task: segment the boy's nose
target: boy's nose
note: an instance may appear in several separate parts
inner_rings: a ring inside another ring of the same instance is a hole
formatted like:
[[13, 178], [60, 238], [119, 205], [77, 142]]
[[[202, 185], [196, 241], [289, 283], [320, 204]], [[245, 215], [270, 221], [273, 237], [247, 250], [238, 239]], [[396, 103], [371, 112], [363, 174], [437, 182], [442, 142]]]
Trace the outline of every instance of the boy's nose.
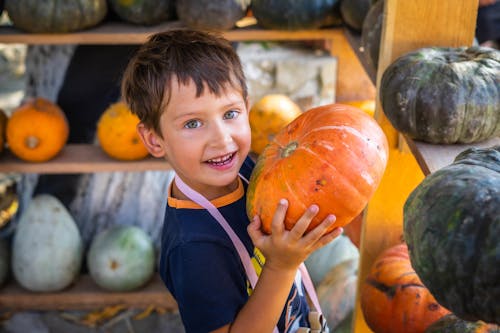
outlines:
[[232, 137], [230, 128], [223, 123], [225, 122], [215, 122], [213, 128], [212, 134], [211, 136], [211, 140], [214, 145], [225, 145], [230, 142], [232, 141]]

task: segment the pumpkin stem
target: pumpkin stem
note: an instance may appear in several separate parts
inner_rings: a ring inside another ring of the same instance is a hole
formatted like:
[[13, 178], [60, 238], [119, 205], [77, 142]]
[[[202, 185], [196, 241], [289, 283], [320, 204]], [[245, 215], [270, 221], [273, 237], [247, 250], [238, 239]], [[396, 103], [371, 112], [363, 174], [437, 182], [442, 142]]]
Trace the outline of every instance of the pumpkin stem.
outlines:
[[25, 146], [30, 149], [34, 149], [38, 147], [40, 143], [40, 140], [35, 136], [29, 135], [31, 136], [26, 137], [25, 142]]
[[298, 147], [298, 143], [296, 141], [292, 141], [294, 142], [290, 142], [286, 147], [284, 147], [281, 151], [280, 157], [285, 158], [291, 155]]

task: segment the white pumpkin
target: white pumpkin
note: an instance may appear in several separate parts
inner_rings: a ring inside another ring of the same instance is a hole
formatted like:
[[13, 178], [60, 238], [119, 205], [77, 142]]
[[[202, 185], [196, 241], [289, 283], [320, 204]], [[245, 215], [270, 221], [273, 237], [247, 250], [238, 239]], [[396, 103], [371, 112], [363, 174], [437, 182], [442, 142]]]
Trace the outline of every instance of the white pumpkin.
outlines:
[[62, 203], [56, 197], [46, 194], [41, 194], [33, 198], [21, 216], [14, 237], [12, 247], [12, 270], [15, 278], [24, 288], [38, 292], [48, 292], [62, 290], [73, 282], [80, 272], [83, 254], [83, 244], [80, 233], [74, 220]]

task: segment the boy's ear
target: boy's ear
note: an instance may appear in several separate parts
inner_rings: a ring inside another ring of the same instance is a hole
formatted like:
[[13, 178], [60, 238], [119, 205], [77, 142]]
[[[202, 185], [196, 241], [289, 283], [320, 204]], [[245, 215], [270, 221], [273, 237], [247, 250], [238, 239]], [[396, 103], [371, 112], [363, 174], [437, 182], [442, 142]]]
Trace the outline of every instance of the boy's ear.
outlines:
[[155, 157], [161, 158], [165, 156], [165, 152], [163, 147], [162, 142], [156, 133], [152, 130], [148, 128], [141, 123], [137, 124], [137, 130], [142, 141], [144, 145], [151, 155]]

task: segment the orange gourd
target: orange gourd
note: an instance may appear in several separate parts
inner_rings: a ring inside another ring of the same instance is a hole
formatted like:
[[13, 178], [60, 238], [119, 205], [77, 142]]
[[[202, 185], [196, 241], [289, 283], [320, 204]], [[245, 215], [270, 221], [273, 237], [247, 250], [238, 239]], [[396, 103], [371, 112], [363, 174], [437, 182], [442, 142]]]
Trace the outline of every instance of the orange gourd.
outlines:
[[106, 154], [113, 158], [121, 160], [137, 160], [145, 158], [149, 153], [142, 142], [136, 129], [139, 119], [136, 115], [133, 114], [125, 103], [121, 102], [117, 102], [109, 106], [101, 116], [98, 121], [97, 128], [97, 137], [101, 148]]
[[37, 97], [24, 103], [14, 110], [7, 124], [6, 136], [9, 149], [18, 157], [23, 160], [31, 162], [45, 162], [55, 157], [63, 148], [68, 138], [69, 132], [69, 126], [65, 114], [58, 105], [44, 98]]
[[280, 94], [270, 94], [263, 97], [252, 106], [249, 115], [249, 120], [251, 128], [251, 133], [252, 137], [251, 144], [251, 150], [257, 154], [261, 154], [265, 147], [280, 130], [302, 113], [302, 111], [298, 105], [286, 95]]
[[427, 328], [442, 317], [451, 312], [439, 305], [426, 287], [422, 283], [411, 265], [407, 245], [403, 243], [391, 247], [382, 252], [373, 264], [370, 272], [361, 287], [361, 307], [367, 325], [376, 333], [424, 333]]
[[310, 224], [308, 230], [312, 229], [330, 214], [336, 215], [336, 223], [330, 228], [341, 227], [351, 222], [364, 208], [380, 182], [388, 159], [388, 146], [386, 137], [377, 122], [358, 108], [340, 104], [329, 104], [306, 111], [280, 131], [259, 157], [251, 177], [247, 195], [247, 214], [251, 218], [256, 215], [261, 217], [263, 232], [271, 233], [270, 225], [279, 199], [284, 198], [290, 202], [285, 219], [285, 228], [289, 230], [309, 206], [316, 203], [319, 207], [319, 212]]

